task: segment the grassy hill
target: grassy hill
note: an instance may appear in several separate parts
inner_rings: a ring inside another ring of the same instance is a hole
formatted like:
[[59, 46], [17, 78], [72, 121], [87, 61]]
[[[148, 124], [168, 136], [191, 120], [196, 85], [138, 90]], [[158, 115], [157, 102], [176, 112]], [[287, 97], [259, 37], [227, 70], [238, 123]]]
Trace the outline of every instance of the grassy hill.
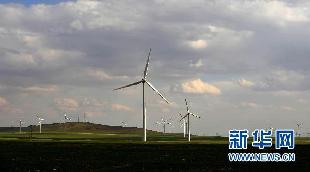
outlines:
[[[132, 127], [112, 126], [107, 125], [97, 124], [86, 122], [69, 122], [65, 123], [60, 123], [46, 124], [42, 124], [42, 132], [94, 132], [99, 132], [118, 133], [139, 133], [143, 132], [143, 128]], [[17, 132], [19, 131], [19, 127], [0, 127], [0, 132]], [[35, 132], [39, 131], [39, 126], [34, 126], [33, 124], [33, 126], [23, 127], [22, 130], [24, 132], [30, 132], [32, 127], [32, 131]], [[155, 134], [160, 132], [149, 130], [148, 130], [148, 133], [152, 133]]]

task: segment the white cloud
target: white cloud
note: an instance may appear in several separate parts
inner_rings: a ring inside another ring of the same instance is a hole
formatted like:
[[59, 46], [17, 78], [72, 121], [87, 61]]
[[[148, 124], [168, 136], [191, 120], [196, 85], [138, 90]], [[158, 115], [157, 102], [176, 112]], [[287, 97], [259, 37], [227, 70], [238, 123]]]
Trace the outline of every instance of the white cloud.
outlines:
[[255, 84], [253, 82], [245, 79], [240, 79], [239, 81], [238, 79], [238, 84], [242, 87], [251, 87]]
[[200, 49], [208, 47], [206, 46], [208, 45], [206, 40], [198, 39], [200, 40], [190, 41], [189, 40], [189, 44], [192, 48], [196, 49]]
[[281, 19], [286, 21], [295, 22], [301, 22], [308, 21], [308, 17], [306, 17], [301, 9], [296, 8], [288, 6], [285, 2], [277, 1], [266, 1], [266, 3], [262, 3], [262, 11], [263, 9], [264, 13], [260, 13], [268, 17], [276, 19]]
[[8, 101], [3, 97], [0, 96], [0, 107], [3, 108], [3, 107], [8, 105]]
[[256, 108], [259, 106], [255, 103], [253, 102], [242, 102], [241, 105], [243, 107]]
[[296, 96], [302, 93], [298, 92], [299, 91], [290, 91], [284, 90], [280, 90], [278, 91], [274, 91], [273, 94], [275, 96], [288, 96], [286, 97]]
[[60, 110], [69, 111], [76, 111], [79, 106], [79, 105], [78, 101], [72, 98], [64, 98], [62, 99], [56, 99], [55, 102], [56, 104]]
[[98, 68], [90, 68], [86, 70], [86, 75], [87, 75], [97, 80], [103, 81], [104, 80], [119, 79], [125, 79], [129, 77], [125, 76], [114, 76], [107, 73], [103, 70]]
[[220, 95], [221, 94], [221, 90], [215, 86], [202, 81], [201, 79], [196, 79], [182, 83], [182, 88], [183, 92], [187, 93], [204, 94]]
[[43, 46], [43, 44], [42, 46], [43, 42], [40, 37], [41, 36], [28, 34], [23, 36], [22, 36], [21, 40], [22, 38], [22, 40], [27, 46], [32, 47], [37, 47], [35, 48], [39, 47]]
[[291, 4], [281, 1], [237, 1], [237, 2], [230, 5], [229, 8], [231, 10], [237, 12], [237, 11], [248, 15], [250, 17], [251, 17], [270, 20], [272, 22], [281, 26], [284, 26], [288, 24], [288, 22], [307, 22], [309, 19], [307, 15], [307, 10], [298, 6], [295, 6]]
[[96, 79], [101, 80], [108, 80], [113, 78], [104, 71], [100, 69], [88, 69], [87, 72], [88, 75]]
[[121, 104], [115, 103], [114, 102], [111, 106], [111, 107], [113, 110], [122, 111], [127, 111], [128, 112], [133, 111], [132, 108], [129, 107], [129, 106]]
[[287, 111], [294, 111], [296, 109], [290, 106], [281, 106], [280, 109]]
[[201, 58], [196, 61], [198, 62], [192, 63], [189, 65], [192, 67], [198, 68], [203, 66], [203, 62]]
[[78, 20], [75, 20], [71, 22], [70, 25], [71, 27], [77, 30], [82, 30], [83, 28], [83, 27], [82, 23]]
[[34, 86], [23, 88], [21, 88], [22, 91], [31, 92], [38, 92], [36, 93], [45, 92], [54, 92], [59, 90], [58, 86], [56, 85], [45, 85], [43, 86]]

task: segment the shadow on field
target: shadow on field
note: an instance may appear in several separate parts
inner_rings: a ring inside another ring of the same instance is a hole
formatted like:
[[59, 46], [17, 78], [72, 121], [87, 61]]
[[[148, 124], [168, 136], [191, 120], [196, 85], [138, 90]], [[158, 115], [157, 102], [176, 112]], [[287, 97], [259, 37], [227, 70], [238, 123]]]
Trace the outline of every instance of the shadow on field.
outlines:
[[[223, 144], [166, 144], [112, 143], [76, 143], [48, 142], [25, 142], [3, 141], [0, 144], [0, 171], [310, 171], [310, 145], [297, 145], [294, 151], [289, 151], [285, 150], [281, 152], [296, 152], [296, 162], [229, 162], [227, 156], [228, 151], [228, 146]], [[265, 150], [265, 152], [280, 152], [273, 149]], [[256, 149], [246, 151], [249, 152], [263, 152]]]

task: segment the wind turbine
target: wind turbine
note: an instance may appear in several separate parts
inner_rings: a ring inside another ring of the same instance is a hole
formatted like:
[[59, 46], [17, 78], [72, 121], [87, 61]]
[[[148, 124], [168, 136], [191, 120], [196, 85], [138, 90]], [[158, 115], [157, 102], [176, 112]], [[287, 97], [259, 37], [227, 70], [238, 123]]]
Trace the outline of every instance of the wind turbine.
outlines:
[[300, 135], [300, 130], [302, 123], [297, 123], [297, 127], [296, 136], [299, 136], [300, 138], [301, 133]]
[[40, 116], [36, 115], [38, 122], [38, 124], [40, 128], [40, 132], [41, 134], [42, 122], [44, 119], [39, 117]]
[[20, 129], [19, 133], [23, 132], [22, 131], [22, 124], [25, 123], [21, 120], [19, 120], [19, 125]]
[[121, 124], [122, 127], [126, 127], [127, 125], [128, 124], [124, 121], [122, 121]]
[[187, 113], [182, 117], [180, 121], [186, 118], [187, 116], [187, 127], [188, 141], [190, 141], [190, 117], [191, 115], [197, 118], [199, 118], [201, 117], [197, 115], [192, 113], [189, 111], [189, 107], [186, 98], [185, 101], [186, 106], [187, 110]]
[[163, 125], [163, 132], [165, 135], [166, 131], [166, 125], [172, 125], [172, 123], [171, 122], [167, 122], [169, 121], [167, 120], [163, 118], [162, 118], [160, 122], [156, 122], [156, 124], [161, 125]]
[[64, 127], [63, 125], [64, 128], [63, 128], [65, 132], [66, 126], [67, 121], [71, 121], [71, 118], [66, 115], [68, 114], [64, 113], [64, 125], [63, 123]]
[[65, 123], [68, 121], [66, 120], [71, 121], [71, 118], [67, 116], [66, 112], [64, 115]]
[[142, 91], [143, 95], [142, 99], [143, 105], [143, 128], [144, 132], [143, 141], [146, 142], [146, 115], [145, 98], [145, 83], [150, 87], [152, 88], [155, 93], [156, 93], [169, 104], [169, 101], [146, 79], [147, 77], [148, 67], [150, 58], [151, 48], [148, 54], [147, 60], [143, 75], [143, 78], [139, 81], [126, 85], [125, 86], [114, 89], [114, 90], [118, 90], [121, 89], [135, 85], [141, 84], [142, 82]]

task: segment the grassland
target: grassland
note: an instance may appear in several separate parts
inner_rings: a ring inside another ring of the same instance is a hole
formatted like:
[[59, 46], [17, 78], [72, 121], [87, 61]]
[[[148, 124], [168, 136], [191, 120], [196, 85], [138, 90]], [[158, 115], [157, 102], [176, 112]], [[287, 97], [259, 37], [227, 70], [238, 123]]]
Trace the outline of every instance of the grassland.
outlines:
[[106, 126], [86, 127], [73, 125], [64, 129], [53, 126], [46, 127], [41, 135], [35, 127], [31, 133], [27, 128], [21, 134], [15, 129], [11, 131], [0, 132], [0, 171], [310, 171], [310, 138], [296, 138], [296, 148], [293, 150], [276, 150], [272, 148], [260, 150], [249, 147], [247, 152], [294, 152], [296, 155], [296, 162], [256, 162], [252, 163], [242, 162], [229, 162], [226, 154], [232, 150], [228, 150], [228, 138], [224, 137], [193, 136], [191, 143], [188, 143], [182, 134], [163, 134], [159, 132], [152, 131], [148, 131], [148, 143], [141, 142], [142, 130], [137, 128], [121, 128], [117, 127], [111, 128]]

